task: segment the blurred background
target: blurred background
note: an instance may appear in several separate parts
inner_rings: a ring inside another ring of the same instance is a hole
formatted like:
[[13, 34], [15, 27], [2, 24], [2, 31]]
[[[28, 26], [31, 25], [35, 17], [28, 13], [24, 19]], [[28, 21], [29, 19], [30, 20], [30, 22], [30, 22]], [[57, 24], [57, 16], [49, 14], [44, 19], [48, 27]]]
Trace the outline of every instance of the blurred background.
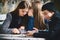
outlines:
[[[0, 14], [5, 14], [14, 10], [17, 6], [20, 1], [26, 1], [31, 2], [38, 1], [36, 0], [0, 0]], [[43, 2], [44, 3], [52, 0], [38, 0], [39, 1]]]

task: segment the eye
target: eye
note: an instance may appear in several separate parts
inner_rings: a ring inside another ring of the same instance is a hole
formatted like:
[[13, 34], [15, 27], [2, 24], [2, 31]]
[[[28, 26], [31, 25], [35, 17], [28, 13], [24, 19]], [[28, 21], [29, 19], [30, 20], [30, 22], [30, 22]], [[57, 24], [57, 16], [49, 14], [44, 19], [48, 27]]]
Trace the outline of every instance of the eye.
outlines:
[[42, 14], [47, 15], [47, 13], [45, 12]]
[[26, 11], [21, 11], [24, 12]]

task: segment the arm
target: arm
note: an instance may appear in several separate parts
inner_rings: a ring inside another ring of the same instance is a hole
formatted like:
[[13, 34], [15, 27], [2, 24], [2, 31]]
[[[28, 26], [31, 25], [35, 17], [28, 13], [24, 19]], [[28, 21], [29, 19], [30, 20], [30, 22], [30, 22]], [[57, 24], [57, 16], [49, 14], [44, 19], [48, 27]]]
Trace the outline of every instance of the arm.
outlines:
[[30, 16], [28, 18], [28, 25], [27, 30], [33, 30], [34, 24], [34, 17]]
[[44, 32], [40, 31], [39, 33], [34, 33], [33, 36], [36, 37], [40, 37], [47, 38], [51, 40], [53, 40], [57, 39], [55, 40], [59, 39], [60, 35], [60, 20], [59, 20], [54, 27], [54, 28], [53, 32], [52, 30], [50, 34], [50, 32]]
[[2, 28], [5, 34], [6, 33], [11, 33], [12, 29], [9, 28], [12, 18], [11, 14], [9, 13], [8, 13], [6, 18], [2, 26], [4, 28]]
[[[35, 37], [47, 38], [49, 35], [49, 30], [46, 29], [44, 30], [39, 29], [38, 32], [33, 34], [34, 38]], [[48, 27], [47, 24], [46, 27]], [[46, 21], [48, 20], [44, 20]], [[45, 22], [45, 23], [46, 23], [47, 22]]]
[[33, 9], [29, 9], [28, 14], [28, 23], [27, 30], [31, 30], [29, 31], [33, 30], [34, 24], [34, 18], [33, 13]]
[[43, 38], [48, 38], [49, 32], [47, 31], [39, 31], [38, 33], [34, 33], [33, 35], [34, 37]]

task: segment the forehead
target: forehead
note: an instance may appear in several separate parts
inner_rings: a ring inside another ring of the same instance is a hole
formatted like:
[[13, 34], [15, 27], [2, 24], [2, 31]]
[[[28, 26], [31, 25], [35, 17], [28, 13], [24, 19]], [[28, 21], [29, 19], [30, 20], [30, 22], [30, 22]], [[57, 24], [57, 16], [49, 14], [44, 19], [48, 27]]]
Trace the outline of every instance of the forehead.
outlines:
[[26, 9], [20, 9], [18, 10], [24, 11], [28, 11], [28, 8], [24, 8]]
[[47, 10], [45, 10], [41, 12], [45, 13], [51, 13], [51, 12]]
[[44, 15], [45, 15], [52, 13], [47, 10], [45, 10], [43, 11], [42, 11]]
[[43, 12], [50, 12], [48, 10], [44, 10]]

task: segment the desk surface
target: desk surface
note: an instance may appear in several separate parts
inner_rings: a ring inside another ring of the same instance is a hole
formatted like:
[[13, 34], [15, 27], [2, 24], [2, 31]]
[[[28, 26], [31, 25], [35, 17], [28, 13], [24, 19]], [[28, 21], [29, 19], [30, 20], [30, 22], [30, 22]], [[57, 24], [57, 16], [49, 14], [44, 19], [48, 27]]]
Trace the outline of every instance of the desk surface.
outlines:
[[31, 37], [21, 36], [21, 34], [0, 34], [0, 38], [5, 39], [13, 39], [17, 40], [15, 39], [22, 40], [45, 40], [45, 38], [37, 38]]

